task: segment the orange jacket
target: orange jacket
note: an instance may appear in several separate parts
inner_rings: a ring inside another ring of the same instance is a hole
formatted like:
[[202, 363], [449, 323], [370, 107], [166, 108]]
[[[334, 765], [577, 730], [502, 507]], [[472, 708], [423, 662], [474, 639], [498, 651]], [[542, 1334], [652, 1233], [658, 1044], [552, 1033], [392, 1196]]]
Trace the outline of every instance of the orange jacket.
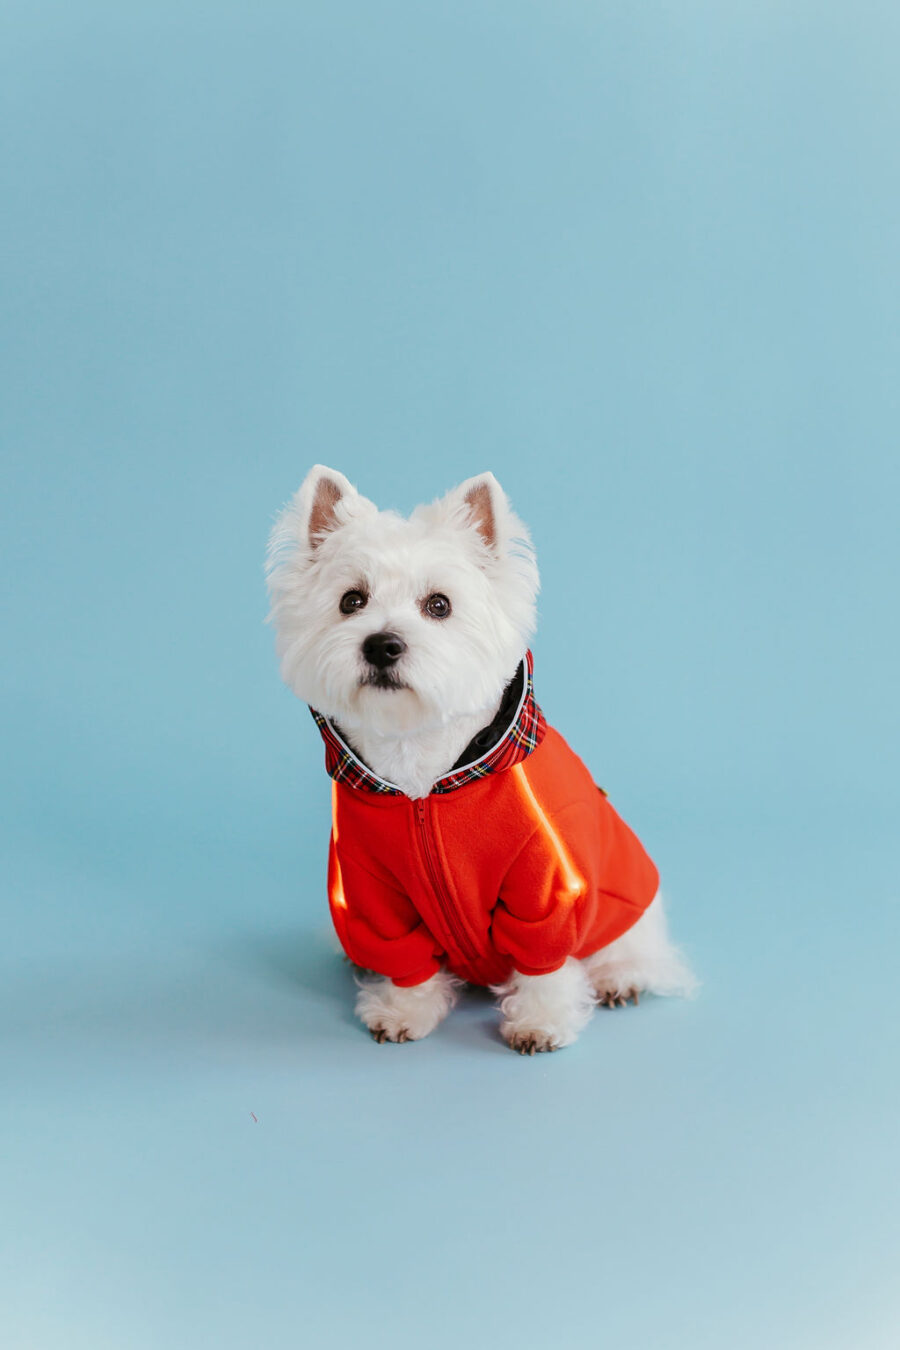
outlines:
[[656, 893], [659, 877], [652, 861], [561, 735], [547, 725], [533, 697], [531, 655], [529, 651], [508, 691], [506, 722], [494, 744], [478, 756], [479, 737], [425, 798], [412, 800], [366, 767], [330, 721], [312, 710], [326, 743], [326, 763], [332, 777], [333, 817], [328, 874], [330, 909], [341, 944], [352, 961], [406, 986], [422, 982], [443, 966], [474, 985], [500, 984], [514, 970], [531, 975], [553, 972], [570, 956], [583, 958], [614, 940], [634, 924]]

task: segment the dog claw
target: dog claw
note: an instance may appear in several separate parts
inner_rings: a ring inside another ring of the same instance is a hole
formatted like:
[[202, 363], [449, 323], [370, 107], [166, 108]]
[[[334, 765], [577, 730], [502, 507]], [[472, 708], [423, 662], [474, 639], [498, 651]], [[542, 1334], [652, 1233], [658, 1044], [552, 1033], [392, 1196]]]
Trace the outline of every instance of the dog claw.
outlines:
[[609, 1008], [625, 1007], [632, 998], [636, 1007], [639, 1003], [638, 989], [632, 987], [623, 993], [619, 992], [608, 991], [598, 996], [598, 1006]]
[[530, 1036], [526, 1039], [520, 1040], [513, 1040], [509, 1041], [510, 1048], [522, 1055], [532, 1057], [537, 1053], [551, 1052], [558, 1047], [549, 1043], [541, 1043], [537, 1037]]
[[404, 1043], [411, 1039], [408, 1029], [401, 1029], [395, 1037], [390, 1037], [387, 1031], [384, 1027], [377, 1027], [375, 1028], [370, 1028], [370, 1033], [373, 1039], [379, 1044], [392, 1041], [395, 1043]]

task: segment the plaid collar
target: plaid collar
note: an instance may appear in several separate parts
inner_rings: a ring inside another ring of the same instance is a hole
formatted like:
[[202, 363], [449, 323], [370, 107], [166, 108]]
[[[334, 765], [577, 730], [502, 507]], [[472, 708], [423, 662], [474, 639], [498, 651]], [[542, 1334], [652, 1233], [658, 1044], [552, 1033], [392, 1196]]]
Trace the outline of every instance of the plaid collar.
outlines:
[[[470, 742], [457, 764], [437, 781], [431, 790], [433, 794], [449, 793], [489, 774], [500, 772], [527, 757], [542, 742], [546, 729], [546, 723], [533, 691], [533, 656], [528, 649], [507, 689], [504, 700], [520, 686], [517, 699], [509, 716], [509, 721], [497, 740], [482, 754], [478, 754], [478, 740], [496, 728], [491, 723]], [[333, 722], [311, 707], [309, 708], [325, 743], [326, 770], [331, 778], [355, 788], [384, 795], [404, 795], [399, 787], [379, 777], [365, 765]]]

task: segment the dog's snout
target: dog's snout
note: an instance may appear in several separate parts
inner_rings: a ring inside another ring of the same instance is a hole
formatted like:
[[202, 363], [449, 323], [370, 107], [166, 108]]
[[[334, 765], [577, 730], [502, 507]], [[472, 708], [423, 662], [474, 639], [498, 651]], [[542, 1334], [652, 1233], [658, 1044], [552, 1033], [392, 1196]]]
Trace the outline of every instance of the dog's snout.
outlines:
[[380, 632], [369, 635], [362, 644], [363, 655], [367, 662], [379, 669], [385, 669], [394, 665], [406, 650], [406, 644], [398, 634], [391, 632]]

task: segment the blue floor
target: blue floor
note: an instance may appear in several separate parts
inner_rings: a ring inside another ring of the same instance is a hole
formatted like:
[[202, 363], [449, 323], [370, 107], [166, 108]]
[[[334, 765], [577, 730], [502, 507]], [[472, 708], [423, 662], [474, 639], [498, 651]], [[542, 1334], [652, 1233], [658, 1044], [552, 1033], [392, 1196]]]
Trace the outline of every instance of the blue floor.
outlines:
[[[0, 780], [0, 1338], [3, 1350], [453, 1350], [623, 1347], [633, 1350], [895, 1350], [900, 1343], [898, 721], [900, 255], [897, 251], [900, 11], [893, 3], [595, 4], [488, 0], [204, 4], [197, 0], [9, 0], [0, 15], [0, 369], [3, 773]], [[544, 583], [535, 651], [536, 696], [659, 862], [675, 929], [703, 981], [698, 999], [600, 1012], [574, 1048], [525, 1060], [502, 1046], [489, 998], [474, 991], [426, 1043], [378, 1047], [352, 1018], [353, 978], [331, 944], [324, 891], [330, 792], [310, 715], [278, 682], [261, 563], [271, 518], [316, 460], [336, 466], [380, 504], [405, 510], [490, 467], [534, 533]]]
[[[864, 836], [806, 855], [767, 830], [749, 857], [743, 833], [707, 835], [697, 824], [664, 840], [677, 882], [674, 916], [705, 983], [693, 1004], [644, 1000], [638, 1008], [599, 1013], [576, 1047], [541, 1059], [521, 1059], [501, 1045], [490, 999], [474, 991], [429, 1042], [377, 1047], [351, 1017], [352, 975], [333, 950], [316, 895], [298, 879], [322, 865], [295, 842], [288, 821], [271, 857], [237, 841], [207, 839], [147, 872], [136, 852], [92, 870], [77, 849], [85, 836], [59, 839], [52, 862], [21, 852], [16, 889], [37, 908], [3, 992], [4, 1322], [9, 1346], [47, 1350], [266, 1345], [455, 1345], [464, 1333], [480, 1344], [574, 1344], [587, 1338], [652, 1347], [893, 1347], [898, 1332], [897, 999], [888, 953], [898, 942], [894, 861]], [[850, 921], [861, 886], [866, 898], [867, 926]]]

